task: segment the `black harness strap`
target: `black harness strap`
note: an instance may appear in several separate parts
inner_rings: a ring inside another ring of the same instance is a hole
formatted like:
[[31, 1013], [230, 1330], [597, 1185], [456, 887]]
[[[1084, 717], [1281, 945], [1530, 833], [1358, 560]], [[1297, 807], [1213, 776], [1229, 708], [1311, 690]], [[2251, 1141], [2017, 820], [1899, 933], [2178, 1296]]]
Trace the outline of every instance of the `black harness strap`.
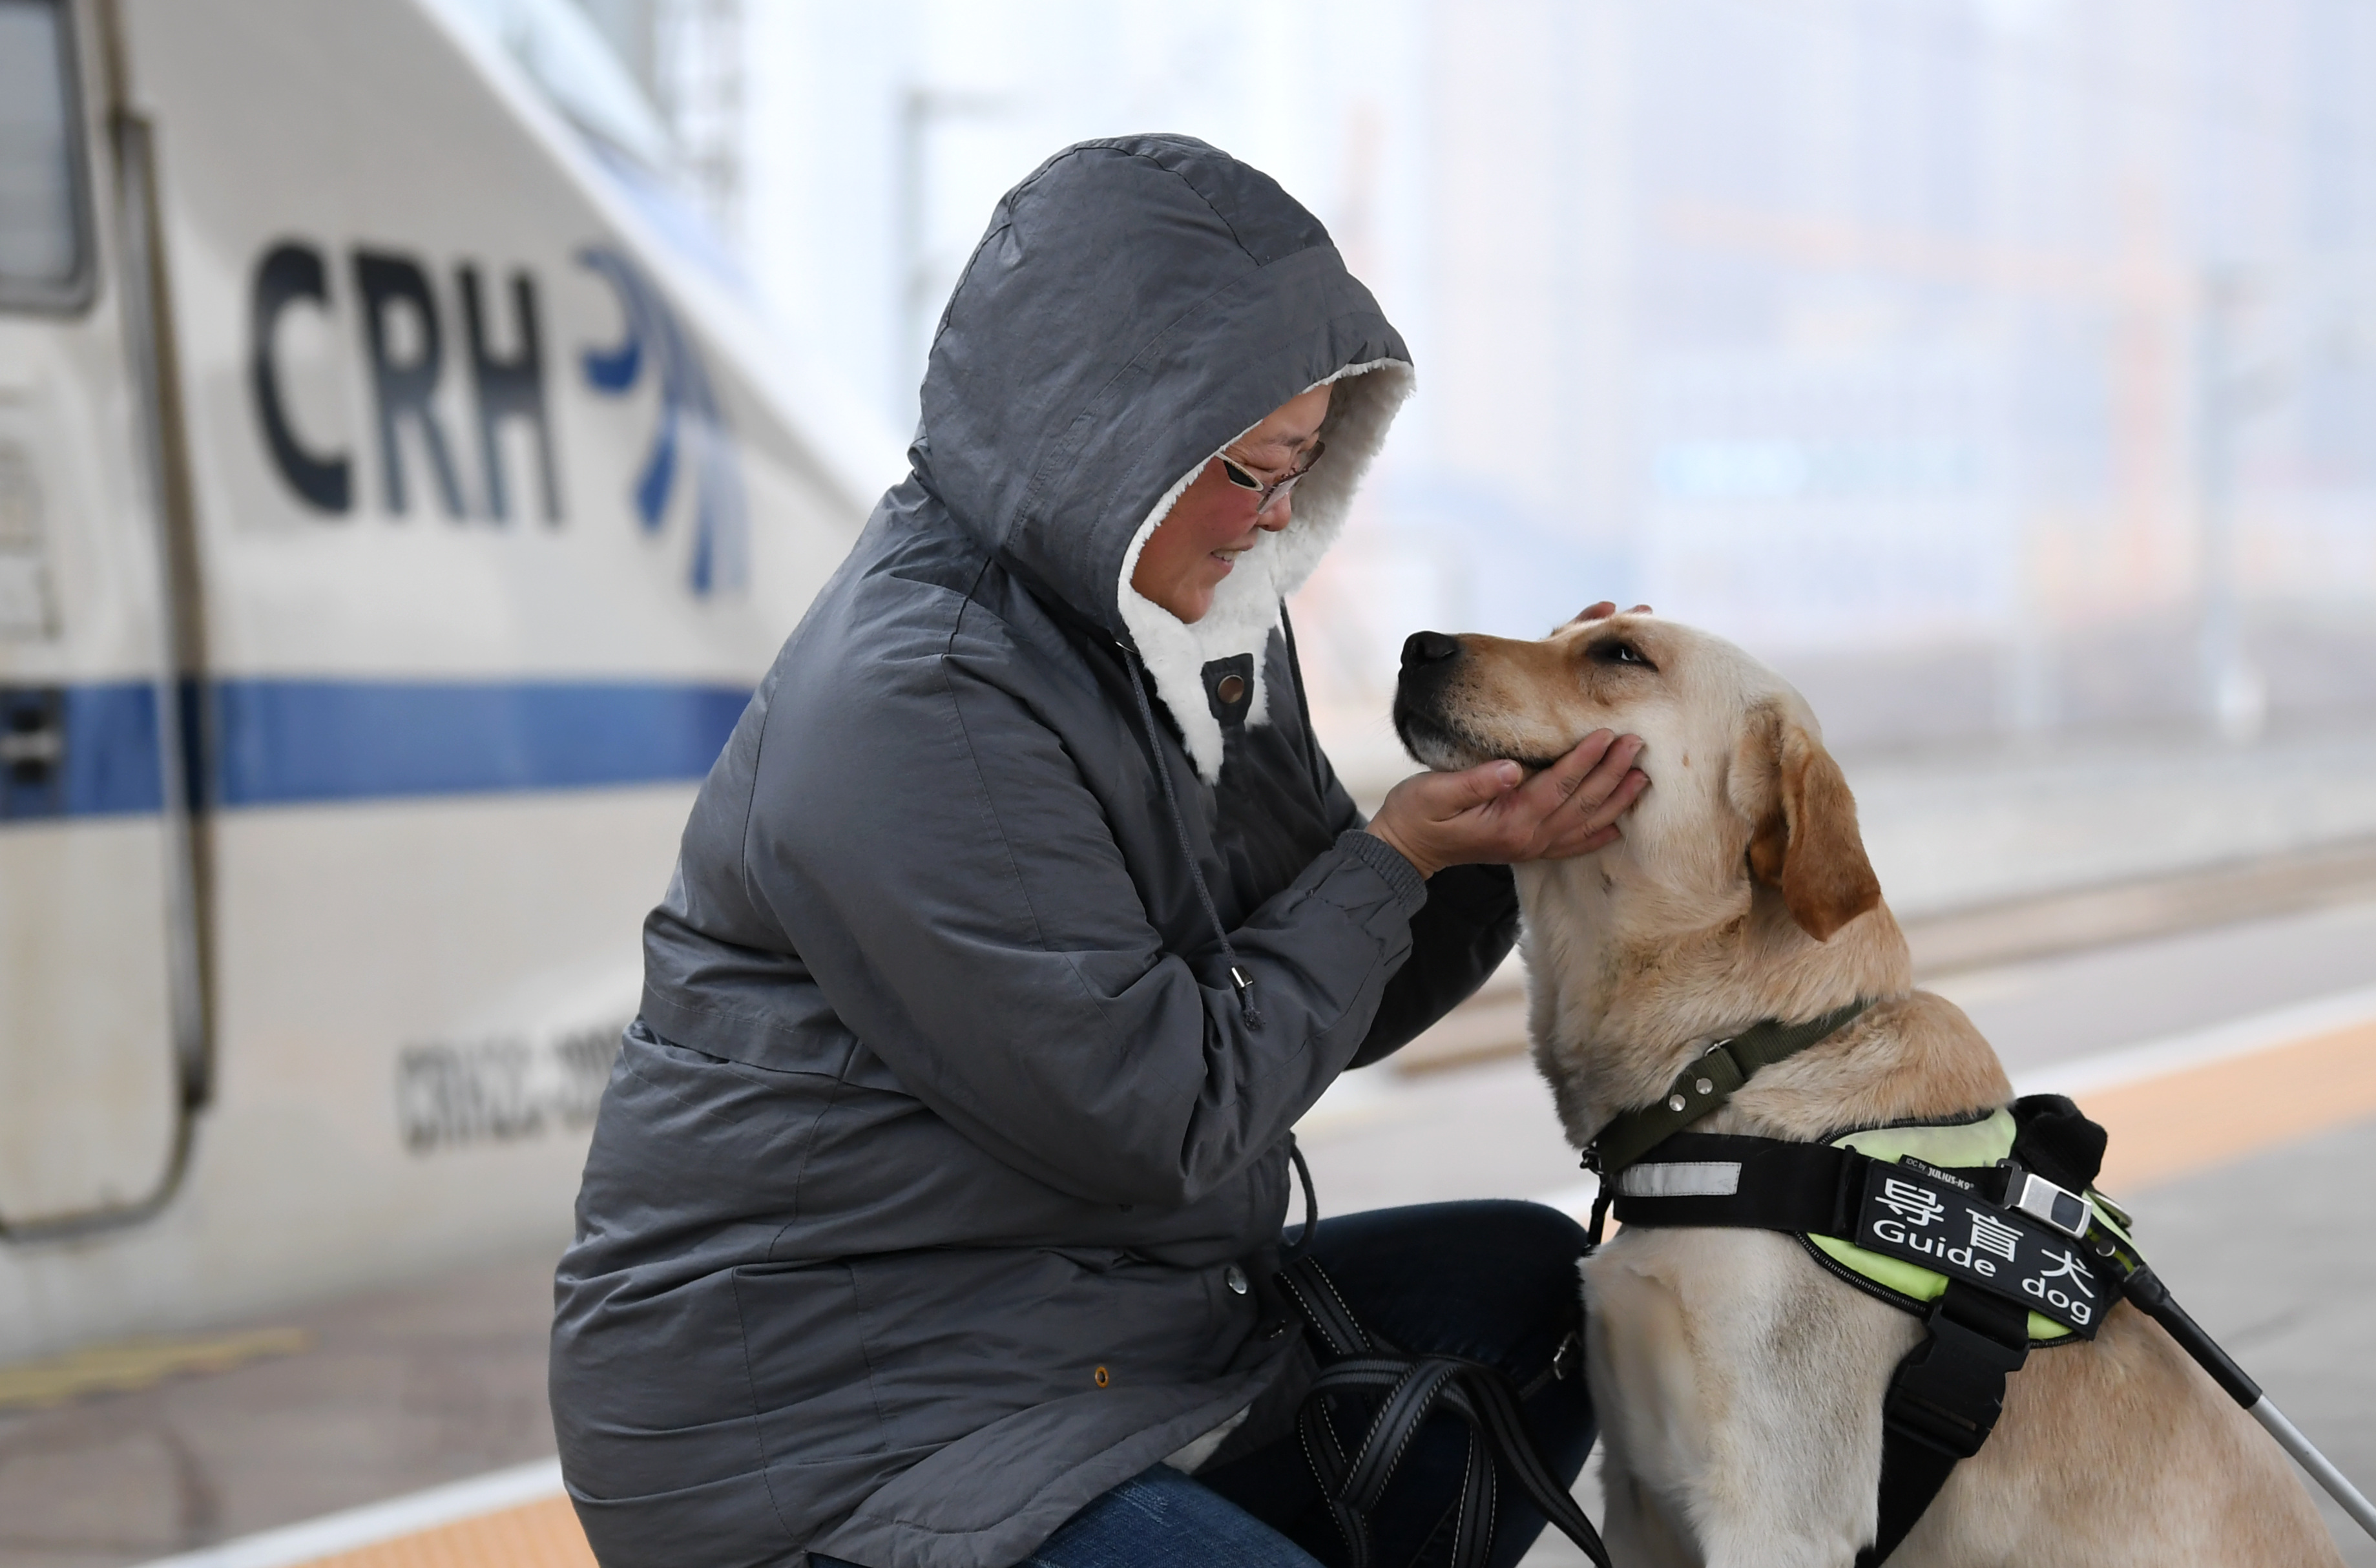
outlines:
[[1833, 1235], [1853, 1235], [1867, 1158], [1853, 1151], [1822, 1144], [1801, 1144], [1746, 1135], [1677, 1134], [1655, 1147], [1656, 1163], [1636, 1162], [1605, 1181], [1620, 1222], [1625, 1226], [1745, 1228]]
[[1899, 1364], [1883, 1401], [1883, 1436], [1876, 1538], [1856, 1559], [1856, 1568], [1879, 1568], [1902, 1542], [1942, 1488], [1957, 1463], [1978, 1453], [2001, 1414], [2006, 1378], [2024, 1364], [2027, 1352], [2026, 1313], [1961, 1281], [1952, 1281], [1925, 1319], [1928, 1334]]

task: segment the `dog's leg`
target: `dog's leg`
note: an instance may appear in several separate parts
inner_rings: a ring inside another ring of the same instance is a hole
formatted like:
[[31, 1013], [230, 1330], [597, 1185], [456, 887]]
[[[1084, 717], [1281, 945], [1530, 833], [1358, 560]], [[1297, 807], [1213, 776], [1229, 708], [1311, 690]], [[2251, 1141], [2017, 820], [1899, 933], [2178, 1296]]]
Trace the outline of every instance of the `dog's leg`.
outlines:
[[1882, 1437], [1881, 1410], [1892, 1372], [1922, 1334], [1919, 1322], [1812, 1268], [1794, 1240], [1764, 1232], [1732, 1235], [1730, 1289], [1715, 1294], [1702, 1318], [1708, 1356], [1726, 1369], [1726, 1397], [1711, 1446], [1715, 1459], [1697, 1507], [1712, 1568], [1847, 1568], [1876, 1528]]
[[[1612, 1451], [1643, 1516], [1656, 1515], [1690, 1561], [1719, 1568], [1847, 1568], [1874, 1527], [1880, 1454], [1880, 1408], [1888, 1375], [1920, 1332], [1917, 1322], [1813, 1270], [1789, 1239], [1757, 1231], [1675, 1230], [1625, 1237], [1586, 1265], [1594, 1387]], [[1653, 1529], [1639, 1532], [1645, 1562], [1658, 1562]]]
[[1602, 1429], [1605, 1538], [1616, 1568], [1696, 1568], [1702, 1557], [1679, 1510], [1682, 1494], [1672, 1487], [1677, 1456], [1698, 1450], [1692, 1428], [1697, 1408], [1691, 1384], [1692, 1366], [1676, 1298], [1657, 1275], [1626, 1266], [1643, 1239], [1637, 1237], [1585, 1265], [1587, 1372]]
[[1695, 1545], [1689, 1540], [1678, 1517], [1663, 1501], [1649, 1495], [1630, 1471], [1620, 1479], [1610, 1478], [1604, 1459], [1604, 1484], [1607, 1489], [1605, 1539], [1615, 1568], [1696, 1568], [1702, 1561]]
[[1695, 1568], [1701, 1560], [1694, 1547], [1677, 1534], [1678, 1525], [1669, 1510], [1644, 1491], [1637, 1479], [1629, 1472], [1616, 1476], [1613, 1461], [1605, 1456], [1602, 1471], [1606, 1496], [1604, 1538], [1615, 1568]]

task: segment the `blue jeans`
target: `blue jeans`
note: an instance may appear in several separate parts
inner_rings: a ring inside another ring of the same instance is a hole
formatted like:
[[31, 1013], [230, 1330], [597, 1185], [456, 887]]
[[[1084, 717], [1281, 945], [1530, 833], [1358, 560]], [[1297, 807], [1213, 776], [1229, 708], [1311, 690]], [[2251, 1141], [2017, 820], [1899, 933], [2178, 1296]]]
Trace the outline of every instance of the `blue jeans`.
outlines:
[[[1576, 1262], [1584, 1250], [1582, 1228], [1556, 1210], [1520, 1202], [1471, 1202], [1376, 1210], [1321, 1221], [1313, 1251], [1362, 1324], [1408, 1351], [1457, 1354], [1498, 1366], [1518, 1389], [1540, 1384], [1520, 1407], [1528, 1431], [1552, 1474], [1572, 1484], [1595, 1441], [1596, 1425], [1577, 1349], [1566, 1377], [1544, 1376], [1564, 1342], [1583, 1327]], [[1346, 1548], [1292, 1432], [1192, 1478], [1160, 1465], [1095, 1499], [1041, 1544], [1021, 1568], [1317, 1568], [1344, 1562]], [[1467, 1442], [1466, 1425], [1446, 1412], [1423, 1426], [1370, 1523], [1376, 1568], [1410, 1568], [1446, 1561]], [[1490, 1560], [1492, 1568], [1515, 1564], [1545, 1524], [1517, 1487], [1504, 1478]], [[818, 1556], [815, 1568], [848, 1568]]]

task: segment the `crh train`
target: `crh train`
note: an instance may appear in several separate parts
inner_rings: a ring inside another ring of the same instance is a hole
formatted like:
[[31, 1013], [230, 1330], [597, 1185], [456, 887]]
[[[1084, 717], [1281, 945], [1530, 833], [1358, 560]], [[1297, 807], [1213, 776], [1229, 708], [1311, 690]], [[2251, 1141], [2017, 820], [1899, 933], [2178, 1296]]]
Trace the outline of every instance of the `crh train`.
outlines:
[[624, 76], [562, 0], [0, 0], [0, 1360], [91, 1337], [202, 1324], [564, 1231], [588, 1123], [637, 992], [639, 917], [663, 890], [688, 801], [781, 638], [844, 552], [897, 447], [789, 359], [649, 163]]

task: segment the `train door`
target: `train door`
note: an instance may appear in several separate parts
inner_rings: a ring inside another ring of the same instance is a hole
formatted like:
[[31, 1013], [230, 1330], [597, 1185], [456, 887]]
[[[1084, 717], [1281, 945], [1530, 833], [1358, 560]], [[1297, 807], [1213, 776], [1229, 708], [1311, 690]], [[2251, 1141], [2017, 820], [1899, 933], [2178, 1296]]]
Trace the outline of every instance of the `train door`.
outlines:
[[135, 124], [110, 124], [93, 27], [103, 18], [65, 0], [0, 0], [0, 1238], [19, 1242], [137, 1218], [165, 1199], [185, 1156], [189, 1114], [204, 1091], [186, 815], [182, 807], [172, 576], [166, 568], [157, 337], [152, 330], [147, 145]]

